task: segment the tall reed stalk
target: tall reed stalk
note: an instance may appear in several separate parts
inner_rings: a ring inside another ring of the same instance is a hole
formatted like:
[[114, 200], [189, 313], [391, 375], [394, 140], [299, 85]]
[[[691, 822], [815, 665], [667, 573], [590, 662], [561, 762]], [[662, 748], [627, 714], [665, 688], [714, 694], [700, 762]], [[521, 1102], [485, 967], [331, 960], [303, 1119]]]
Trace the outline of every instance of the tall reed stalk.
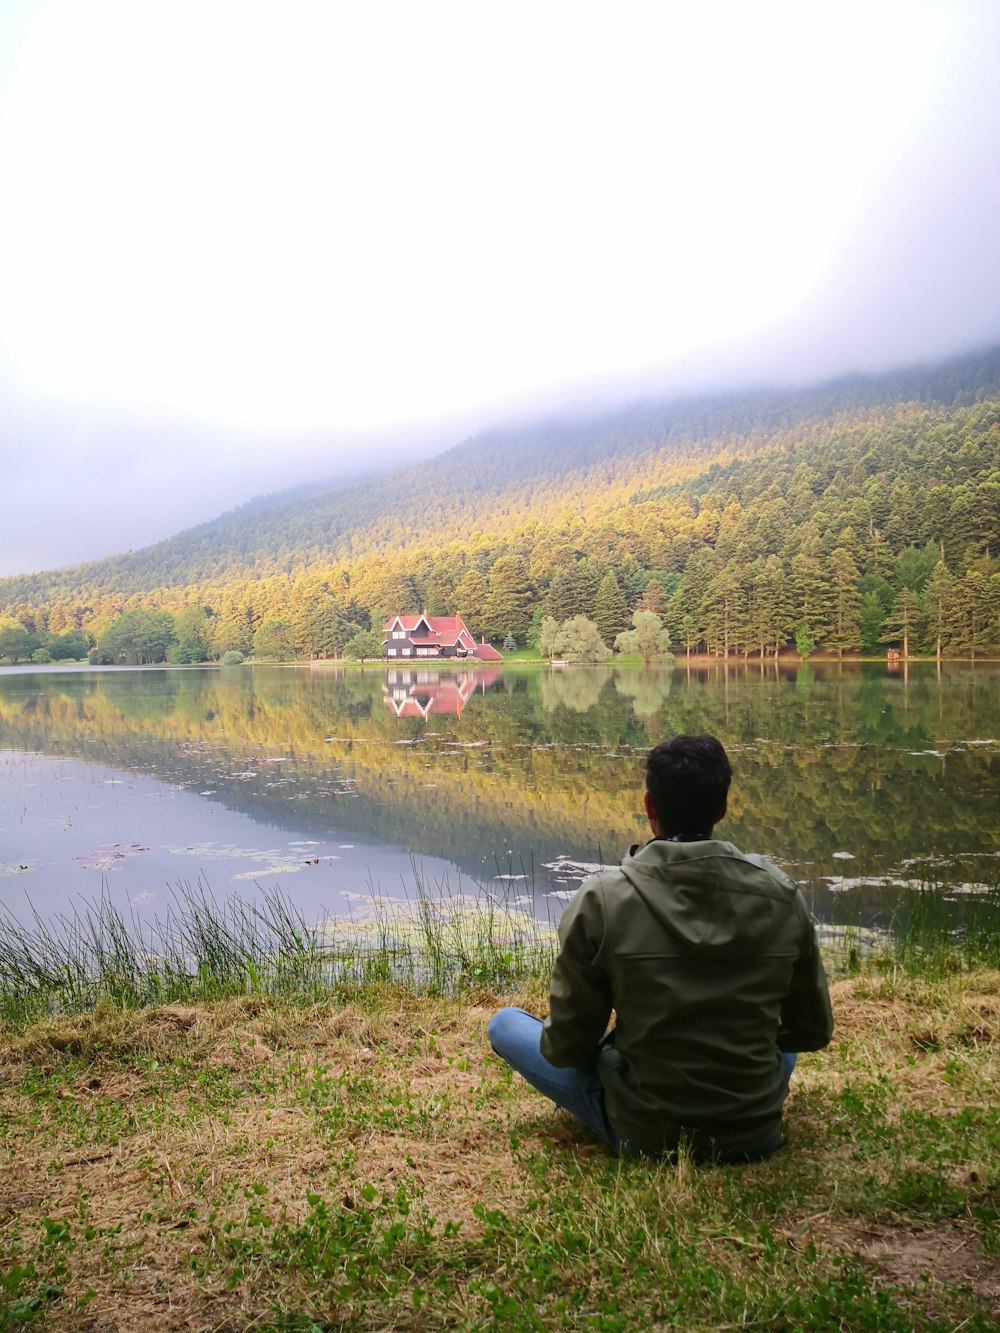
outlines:
[[[36, 911], [25, 925], [0, 906], [0, 1017], [19, 1023], [40, 1013], [84, 1010], [103, 1000], [127, 1007], [257, 993], [282, 995], [309, 1000], [331, 990], [353, 991], [388, 982], [407, 985], [417, 992], [446, 995], [479, 988], [506, 990], [548, 977], [555, 951], [555, 931], [515, 901], [513, 879], [497, 893], [452, 891], [447, 880], [429, 886], [415, 864], [413, 890], [391, 899], [370, 888], [364, 914], [309, 922], [278, 886], [263, 890], [253, 902], [234, 895], [219, 903], [204, 882], [178, 884], [165, 916], [145, 923], [113, 905], [106, 883], [99, 898], [45, 921]], [[1000, 969], [1000, 884], [975, 890], [927, 882], [912, 886], [886, 885], [866, 914], [850, 890], [837, 897], [835, 919], [820, 926], [820, 939], [834, 973], [872, 965], [932, 976], [984, 967]]]
[[548, 973], [553, 955], [553, 930], [499, 895], [451, 893], [447, 882], [429, 887], [414, 868], [416, 892], [395, 900], [371, 892], [368, 912], [360, 918], [321, 919], [311, 925], [278, 886], [263, 890], [254, 902], [232, 895], [220, 903], [201, 879], [194, 885], [180, 883], [164, 916], [145, 923], [114, 906], [105, 882], [101, 896], [45, 921], [36, 911], [25, 925], [0, 906], [0, 1017], [20, 1022], [39, 1013], [83, 1010], [104, 999], [126, 1007], [253, 993], [279, 994], [308, 1000], [331, 988], [354, 989], [391, 981], [431, 993], [448, 994], [475, 987], [508, 985]]
[[914, 974], [936, 977], [979, 968], [1000, 968], [1000, 882], [983, 885], [954, 885], [928, 879], [907, 884], [888, 882], [879, 890], [874, 906], [865, 907], [853, 888], [835, 896], [830, 922], [819, 929], [830, 961], [836, 971], [856, 971], [864, 961]]

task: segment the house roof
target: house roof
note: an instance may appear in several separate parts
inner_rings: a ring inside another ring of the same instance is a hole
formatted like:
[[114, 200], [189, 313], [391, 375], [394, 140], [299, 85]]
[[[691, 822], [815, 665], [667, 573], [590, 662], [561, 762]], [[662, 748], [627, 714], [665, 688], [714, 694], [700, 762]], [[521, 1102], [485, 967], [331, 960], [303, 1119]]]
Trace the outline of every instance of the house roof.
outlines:
[[415, 615], [400, 615], [394, 616], [385, 624], [384, 631], [388, 632], [398, 623], [401, 629], [409, 632], [415, 629], [421, 622], [425, 622], [432, 631], [439, 633], [451, 632], [456, 633], [465, 628], [460, 616], [429, 616], [422, 614]]
[[476, 658], [482, 661], [499, 662], [503, 661], [502, 655], [490, 645], [485, 643], [477, 644], [460, 615], [448, 616], [428, 616], [424, 614], [394, 616], [387, 621], [382, 632], [388, 635], [396, 626], [410, 636], [422, 623], [427, 625], [430, 632], [420, 636], [418, 642], [429, 645], [451, 646], [460, 642]]
[[448, 645], [461, 641], [470, 648], [475, 646], [475, 642], [460, 616], [430, 616], [420, 614], [416, 615], [400, 615], [392, 617], [384, 626], [383, 632], [388, 633], [396, 626], [410, 634], [423, 622], [429, 627], [430, 633], [420, 637], [424, 642]]

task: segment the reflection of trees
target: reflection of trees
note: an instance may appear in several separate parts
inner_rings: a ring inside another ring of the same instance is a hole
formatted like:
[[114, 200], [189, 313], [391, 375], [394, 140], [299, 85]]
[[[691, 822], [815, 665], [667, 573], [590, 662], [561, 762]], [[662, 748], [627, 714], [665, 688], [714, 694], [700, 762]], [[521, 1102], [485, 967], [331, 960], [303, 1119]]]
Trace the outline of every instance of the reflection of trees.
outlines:
[[882, 679], [870, 678], [863, 681], [860, 688], [858, 708], [859, 718], [857, 734], [859, 740], [871, 744], [892, 744], [901, 747], [927, 749], [932, 747], [932, 734], [922, 709], [911, 720], [907, 701], [904, 717], [900, 717], [894, 704], [889, 701]]
[[674, 673], [668, 671], [645, 668], [638, 671], [619, 670], [615, 675], [615, 687], [619, 695], [632, 701], [633, 710], [636, 716], [644, 721], [648, 727], [670, 696]]
[[539, 677], [541, 706], [547, 712], [552, 712], [561, 707], [569, 709], [577, 713], [588, 713], [597, 706], [602, 689], [616, 675], [610, 667], [594, 666], [584, 669], [552, 669]]
[[152, 773], [199, 791], [211, 787], [230, 806], [289, 827], [321, 827], [451, 857], [474, 873], [490, 872], [497, 848], [539, 863], [561, 851], [590, 860], [599, 848], [611, 859], [644, 832], [640, 801], [644, 752], [651, 742], [678, 731], [713, 732], [729, 747], [737, 774], [725, 834], [744, 846], [836, 872], [832, 851], [854, 852], [849, 874], [869, 874], [911, 855], [993, 852], [1000, 766], [994, 747], [960, 744], [964, 740], [1000, 736], [998, 670], [955, 667], [943, 673], [911, 671], [909, 682], [871, 670], [813, 668], [809, 691], [800, 694], [792, 672], [685, 670], [595, 668], [509, 675], [470, 698], [463, 714], [398, 720], [383, 705], [384, 674], [266, 669], [221, 673], [212, 670], [0, 677], [0, 732], [7, 747], [71, 755]]
[[165, 718], [176, 712], [179, 704], [178, 683], [178, 673], [159, 672], [108, 674], [104, 679], [108, 681], [107, 696], [109, 704], [124, 716], [142, 722]]

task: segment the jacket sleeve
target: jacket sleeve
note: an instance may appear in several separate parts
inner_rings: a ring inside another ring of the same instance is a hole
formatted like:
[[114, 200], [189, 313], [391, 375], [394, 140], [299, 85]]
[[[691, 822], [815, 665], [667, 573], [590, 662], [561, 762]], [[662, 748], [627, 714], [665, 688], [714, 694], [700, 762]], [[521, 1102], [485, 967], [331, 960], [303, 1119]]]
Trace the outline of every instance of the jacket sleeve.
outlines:
[[610, 982], [594, 963], [604, 936], [603, 894], [598, 884], [585, 883], [563, 914], [559, 927], [560, 950], [554, 965], [550, 988], [550, 1011], [541, 1035], [541, 1052], [554, 1066], [587, 1069], [595, 1066], [600, 1040], [606, 1031], [612, 1008]]
[[833, 1018], [826, 977], [816, 938], [815, 929], [804, 900], [798, 894], [797, 906], [803, 929], [803, 944], [794, 966], [790, 989], [782, 1005], [778, 1042], [779, 1048], [786, 1052], [815, 1051], [827, 1046], [833, 1034]]

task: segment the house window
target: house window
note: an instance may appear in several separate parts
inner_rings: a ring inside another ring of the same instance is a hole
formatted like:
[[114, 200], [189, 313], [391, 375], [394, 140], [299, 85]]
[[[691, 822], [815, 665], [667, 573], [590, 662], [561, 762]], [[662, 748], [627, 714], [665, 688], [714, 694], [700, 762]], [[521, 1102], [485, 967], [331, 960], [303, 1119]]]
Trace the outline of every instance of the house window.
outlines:
[[397, 640], [406, 638], [406, 631], [392, 631], [392, 638]]

